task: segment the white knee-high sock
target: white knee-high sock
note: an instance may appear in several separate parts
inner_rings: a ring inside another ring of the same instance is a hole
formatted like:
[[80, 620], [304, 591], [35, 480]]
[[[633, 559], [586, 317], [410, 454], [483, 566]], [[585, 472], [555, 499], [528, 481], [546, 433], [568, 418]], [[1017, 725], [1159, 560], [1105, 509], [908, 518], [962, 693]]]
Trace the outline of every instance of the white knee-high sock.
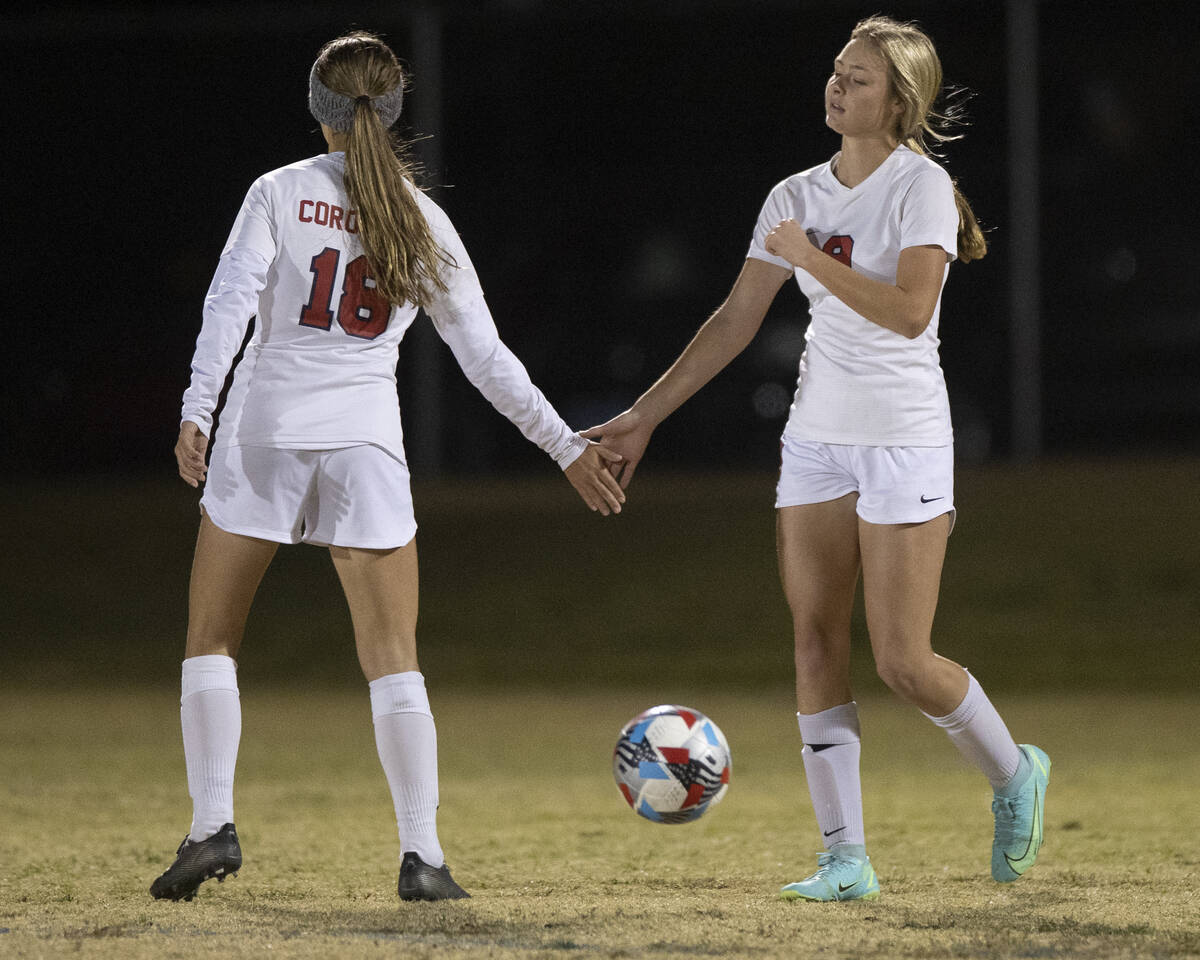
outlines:
[[438, 839], [436, 825], [438, 791], [436, 729], [431, 712], [422, 674], [416, 670], [382, 677], [369, 683], [377, 749], [392, 794], [402, 854], [411, 851], [431, 866], [440, 867], [445, 861]]
[[969, 685], [964, 699], [953, 712], [943, 717], [925, 716], [945, 731], [963, 756], [986, 775], [994, 790], [1000, 790], [1014, 780], [1022, 765], [1023, 756], [1002, 719], [976, 679], [968, 673]]
[[235, 660], [223, 655], [208, 655], [184, 659], [182, 666], [181, 699], [181, 719], [189, 793], [193, 801], [193, 820], [188, 836], [194, 842], [213, 836], [225, 823], [233, 822], [233, 782], [241, 730], [241, 717]]
[[856, 704], [852, 701], [811, 715], [797, 714], [798, 725], [805, 744], [802, 756], [812, 802], [825, 847], [828, 851], [839, 845], [865, 846], [859, 761], [860, 755], [860, 727]]

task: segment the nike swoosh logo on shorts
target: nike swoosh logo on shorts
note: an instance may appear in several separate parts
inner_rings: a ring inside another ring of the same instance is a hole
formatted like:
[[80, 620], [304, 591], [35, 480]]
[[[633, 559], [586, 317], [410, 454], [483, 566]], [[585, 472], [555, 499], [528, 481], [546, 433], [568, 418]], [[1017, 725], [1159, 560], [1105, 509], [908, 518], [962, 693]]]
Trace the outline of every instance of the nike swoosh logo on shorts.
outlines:
[[922, 494], [920, 498], [921, 503], [925, 504], [939, 500], [944, 499], [944, 496], [935, 497], [931, 498], [927, 498]]

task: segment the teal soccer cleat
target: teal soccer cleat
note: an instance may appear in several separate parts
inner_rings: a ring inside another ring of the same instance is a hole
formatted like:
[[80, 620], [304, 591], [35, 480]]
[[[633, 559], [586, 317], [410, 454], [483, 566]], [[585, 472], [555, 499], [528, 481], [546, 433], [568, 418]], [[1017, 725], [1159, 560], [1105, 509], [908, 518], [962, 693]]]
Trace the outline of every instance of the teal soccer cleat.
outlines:
[[1045, 752], [1033, 745], [1021, 744], [1020, 748], [1028, 760], [1032, 769], [1028, 778], [1018, 792], [1011, 796], [995, 795], [992, 803], [995, 825], [991, 864], [992, 878], [998, 882], [1012, 882], [1026, 872], [1036, 861], [1043, 838], [1043, 815], [1045, 794], [1049, 779], [1051, 761]]
[[880, 888], [874, 868], [865, 854], [861, 857], [840, 853], [835, 850], [818, 855], [818, 869], [813, 875], [801, 881], [788, 884], [780, 889], [780, 899], [825, 902], [853, 900], [874, 900], [880, 896]]

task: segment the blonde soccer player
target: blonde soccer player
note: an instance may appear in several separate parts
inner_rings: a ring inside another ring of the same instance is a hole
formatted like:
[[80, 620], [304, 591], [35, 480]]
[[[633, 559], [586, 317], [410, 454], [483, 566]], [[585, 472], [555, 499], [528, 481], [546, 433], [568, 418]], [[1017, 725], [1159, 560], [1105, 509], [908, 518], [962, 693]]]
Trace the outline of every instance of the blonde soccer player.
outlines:
[[978, 681], [961, 666], [932, 652], [931, 632], [946, 544], [954, 521], [952, 428], [938, 351], [940, 297], [951, 262], [976, 260], [986, 253], [986, 242], [968, 203], [928, 148], [951, 137], [933, 106], [941, 93], [942, 69], [930, 38], [914, 25], [875, 15], [858, 23], [835, 61], [824, 91], [825, 123], [841, 137], [841, 149], [830, 160], [783, 180], [771, 191], [760, 213], [744, 266], [729, 295], [667, 372], [627, 412], [587, 432], [624, 458], [612, 468], [626, 488], [657, 425], [734, 358], [753, 338], [779, 288], [793, 276], [809, 301], [811, 314], [795, 395], [782, 439], [782, 460], [776, 500], [779, 570], [794, 622], [797, 710], [806, 778], [825, 849], [812, 876], [782, 887], [781, 897], [814, 901], [874, 899], [881, 888], [866, 849], [859, 771], [860, 724], [849, 680], [850, 622], [856, 586], [861, 572], [870, 640], [879, 674], [892, 690], [938, 725], [993, 786], [994, 835], [990, 873], [1000, 883], [1014, 880], [1034, 864], [1042, 839], [1042, 812], [1051, 761], [1034, 745], [1017, 745]]
[[[377, 749], [392, 794], [400, 839], [399, 896], [409, 901], [468, 897], [450, 875], [436, 829], [438, 786], [435, 727], [416, 651], [417, 587], [416, 531], [394, 374], [401, 338], [423, 307], [466, 375], [488, 400], [558, 464], [589, 508], [605, 515], [619, 512], [625, 496], [606, 465], [617, 456], [570, 430], [499, 338], [468, 255], [446, 214], [414, 185], [410, 169], [389, 130], [400, 114], [405, 78], [393, 52], [371, 33], [355, 32], [324, 45], [309, 75], [309, 106], [327, 141], [328, 152], [267, 173], [253, 183], [238, 214], [205, 301], [176, 451], [180, 476], [193, 487], [205, 483], [190, 588], [186, 655], [182, 667], [181, 723], [193, 819], [173, 864], [150, 887], [155, 899], [190, 900], [201, 882], [237, 872], [243, 857], [233, 818], [233, 779], [241, 726], [236, 662], [250, 603], [279, 543], [327, 545], [352, 616], [358, 658], [368, 683]], [[258, 319], [230, 387], [207, 468], [205, 457], [220, 391], [252, 316]]]

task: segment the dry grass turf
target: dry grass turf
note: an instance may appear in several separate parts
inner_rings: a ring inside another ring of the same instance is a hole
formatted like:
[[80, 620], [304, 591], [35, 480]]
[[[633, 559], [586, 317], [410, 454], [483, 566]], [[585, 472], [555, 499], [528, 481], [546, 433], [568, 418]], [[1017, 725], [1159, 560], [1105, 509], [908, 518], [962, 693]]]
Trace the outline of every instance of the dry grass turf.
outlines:
[[[934, 646], [975, 670], [1019, 739], [1039, 742], [1054, 758], [1042, 861], [1015, 885], [996, 886], [987, 875], [991, 826], [986, 782], [962, 765], [940, 731], [890, 698], [873, 675], [860, 608], [855, 620], [854, 682], [865, 731], [863, 766], [869, 844], [884, 890], [874, 904], [812, 905], [777, 902], [774, 891], [814, 868], [818, 837], [804, 786], [790, 695], [789, 622], [774, 571], [771, 471], [719, 476], [666, 473], [658, 461], [643, 465], [621, 518], [590, 517], [550, 466], [525, 478], [480, 477], [414, 484], [422, 568], [421, 652], [441, 735], [442, 834], [453, 871], [475, 899], [455, 904], [400, 904], [395, 897], [397, 845], [386, 785], [375, 756], [367, 693], [353, 660], [349, 619], [326, 554], [306, 546], [281, 551], [256, 601], [239, 665], [245, 721], [236, 798], [247, 865], [234, 881], [206, 884], [194, 904], [153, 903], [147, 891], [186, 831], [189, 811], [178, 727], [178, 677], [197, 496], [173, 477], [169, 454], [160, 477], [21, 482], [0, 490], [0, 523], [14, 547], [0, 553], [0, 955], [13, 957], [588, 958], [1200, 957], [1200, 699], [1196, 691], [1196, 624], [1200, 622], [1199, 459], [1080, 461], [966, 468], [957, 473], [958, 521], [947, 559]], [[618, 728], [640, 708], [674, 700], [708, 711], [726, 731], [734, 752], [734, 777], [728, 799], [697, 824], [665, 828], [635, 818], [610, 782], [610, 754]]]
[[[367, 692], [243, 688], [244, 728], [236, 803], [246, 862], [237, 879], [204, 885], [195, 903], [153, 902], [147, 885], [169, 862], [189, 817], [173, 689], [5, 691], [0, 746], [0, 956], [404, 958], [747, 957], [1200, 957], [1200, 742], [1200, 707], [1192, 697], [1043, 696], [997, 698], [1018, 738], [1035, 738], [1054, 758], [1042, 859], [1015, 885], [995, 885], [988, 876], [990, 821], [987, 782], [963, 765], [941, 733], [912, 711], [883, 696], [862, 697], [867, 838], [883, 884], [883, 898], [870, 904], [817, 905], [777, 901], [775, 890], [813, 868], [817, 833], [806, 795], [788, 693], [775, 687], [733, 696], [668, 682], [660, 690], [562, 693], [457, 693], [431, 680], [442, 749], [441, 833], [455, 876], [475, 895], [469, 902], [401, 905], [395, 895], [397, 849], [386, 785], [374, 755]], [[727, 799], [696, 824], [664, 828], [635, 818], [612, 785], [609, 764], [616, 731], [630, 715], [658, 700], [680, 700], [711, 713], [733, 745], [734, 777]]]

